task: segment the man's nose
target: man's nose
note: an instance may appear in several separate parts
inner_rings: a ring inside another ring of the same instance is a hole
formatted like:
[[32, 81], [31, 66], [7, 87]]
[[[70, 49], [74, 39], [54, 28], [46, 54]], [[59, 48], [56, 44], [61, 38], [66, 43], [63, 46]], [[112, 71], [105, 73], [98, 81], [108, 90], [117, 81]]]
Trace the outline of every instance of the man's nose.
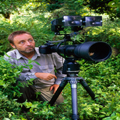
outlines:
[[28, 41], [27, 40], [26, 45], [30, 45], [32, 44]]

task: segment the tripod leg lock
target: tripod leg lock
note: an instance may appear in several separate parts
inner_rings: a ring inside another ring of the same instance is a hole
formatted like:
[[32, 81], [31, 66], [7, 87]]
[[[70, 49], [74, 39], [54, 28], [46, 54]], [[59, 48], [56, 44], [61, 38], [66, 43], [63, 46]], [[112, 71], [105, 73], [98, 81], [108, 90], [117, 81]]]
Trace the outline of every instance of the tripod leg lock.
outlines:
[[78, 120], [79, 119], [79, 115], [73, 114], [72, 115], [72, 120]]

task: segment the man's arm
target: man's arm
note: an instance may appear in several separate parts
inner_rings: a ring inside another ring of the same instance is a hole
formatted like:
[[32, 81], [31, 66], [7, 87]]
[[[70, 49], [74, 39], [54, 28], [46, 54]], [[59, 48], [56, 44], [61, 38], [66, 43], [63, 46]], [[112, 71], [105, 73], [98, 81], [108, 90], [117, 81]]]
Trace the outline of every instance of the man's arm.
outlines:
[[59, 85], [64, 77], [66, 77], [66, 75], [62, 73], [63, 68], [64, 58], [63, 58], [56, 53], [54, 53], [52, 54], [53, 60], [53, 61], [55, 68], [55, 74], [57, 78], [55, 81], [56, 82], [54, 83]]
[[35, 75], [38, 79], [39, 78], [43, 80], [48, 80], [46, 81], [53, 79], [53, 78], [57, 79], [58, 78], [54, 75], [49, 73], [35, 73]]
[[57, 78], [54, 83], [55, 84], [50, 87], [50, 92], [53, 88], [54, 89], [54, 93], [53, 91], [54, 94], [57, 90], [59, 86], [59, 85], [64, 77], [66, 77], [66, 75], [64, 74], [62, 74], [63, 65], [64, 59], [65, 58], [63, 58], [56, 53], [53, 53], [52, 55], [53, 61], [55, 68], [55, 74]]

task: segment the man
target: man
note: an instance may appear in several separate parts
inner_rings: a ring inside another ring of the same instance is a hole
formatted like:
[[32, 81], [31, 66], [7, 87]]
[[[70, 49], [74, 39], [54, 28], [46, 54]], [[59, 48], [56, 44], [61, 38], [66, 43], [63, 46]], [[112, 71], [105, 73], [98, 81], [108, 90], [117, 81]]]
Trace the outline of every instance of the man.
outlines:
[[[18, 79], [17, 77], [17, 81], [19, 81], [22, 83], [28, 83], [26, 82], [30, 80], [30, 78], [32, 78], [34, 79], [33, 83], [34, 82], [33, 86], [25, 87], [27, 86], [22, 87], [19, 91], [23, 94], [22, 95], [18, 100], [19, 102], [23, 102], [26, 100], [30, 101], [33, 98], [35, 98], [35, 92], [40, 92], [39, 100], [44, 101], [50, 101], [53, 95], [56, 91], [58, 88], [61, 81], [64, 76], [62, 73], [63, 62], [63, 58], [58, 55], [57, 53], [47, 54], [40, 54], [39, 52], [39, 48], [35, 47], [35, 42], [32, 36], [29, 32], [23, 31], [15, 31], [9, 35], [8, 40], [10, 43], [10, 45], [15, 49], [7, 53], [9, 57], [5, 56], [5, 59], [10, 61], [11, 64], [21, 65], [28, 64], [28, 60], [32, 60], [37, 62], [32, 62], [33, 67], [32, 69], [26, 68], [24, 68], [19, 77]], [[58, 99], [56, 100], [56, 104], [58, 104], [62, 103], [64, 98], [63, 99], [62, 95], [59, 95]], [[56, 69], [56, 74], [54, 70], [54, 69]], [[36, 64], [39, 63], [40, 65]]]

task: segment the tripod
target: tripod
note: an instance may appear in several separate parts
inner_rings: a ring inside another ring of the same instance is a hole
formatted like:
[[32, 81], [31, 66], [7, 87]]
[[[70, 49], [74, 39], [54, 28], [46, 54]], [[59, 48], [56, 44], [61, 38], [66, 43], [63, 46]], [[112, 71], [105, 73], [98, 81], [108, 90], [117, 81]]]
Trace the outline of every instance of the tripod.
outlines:
[[72, 103], [72, 119], [74, 120], [78, 120], [79, 118], [77, 104], [77, 83], [80, 83], [85, 89], [89, 94], [93, 100], [95, 99], [95, 95], [91, 89], [90, 89], [85, 80], [81, 77], [77, 77], [77, 75], [79, 71], [78, 72], [79, 68], [79, 64], [74, 61], [76, 60], [69, 58], [67, 58], [64, 63], [63, 66], [63, 74], [67, 74], [67, 77], [63, 78], [63, 79], [59, 87], [56, 92], [52, 98], [49, 103], [51, 106], [54, 105], [54, 104], [56, 100], [60, 94], [61, 92], [69, 81], [70, 85], [71, 83], [71, 87]]

